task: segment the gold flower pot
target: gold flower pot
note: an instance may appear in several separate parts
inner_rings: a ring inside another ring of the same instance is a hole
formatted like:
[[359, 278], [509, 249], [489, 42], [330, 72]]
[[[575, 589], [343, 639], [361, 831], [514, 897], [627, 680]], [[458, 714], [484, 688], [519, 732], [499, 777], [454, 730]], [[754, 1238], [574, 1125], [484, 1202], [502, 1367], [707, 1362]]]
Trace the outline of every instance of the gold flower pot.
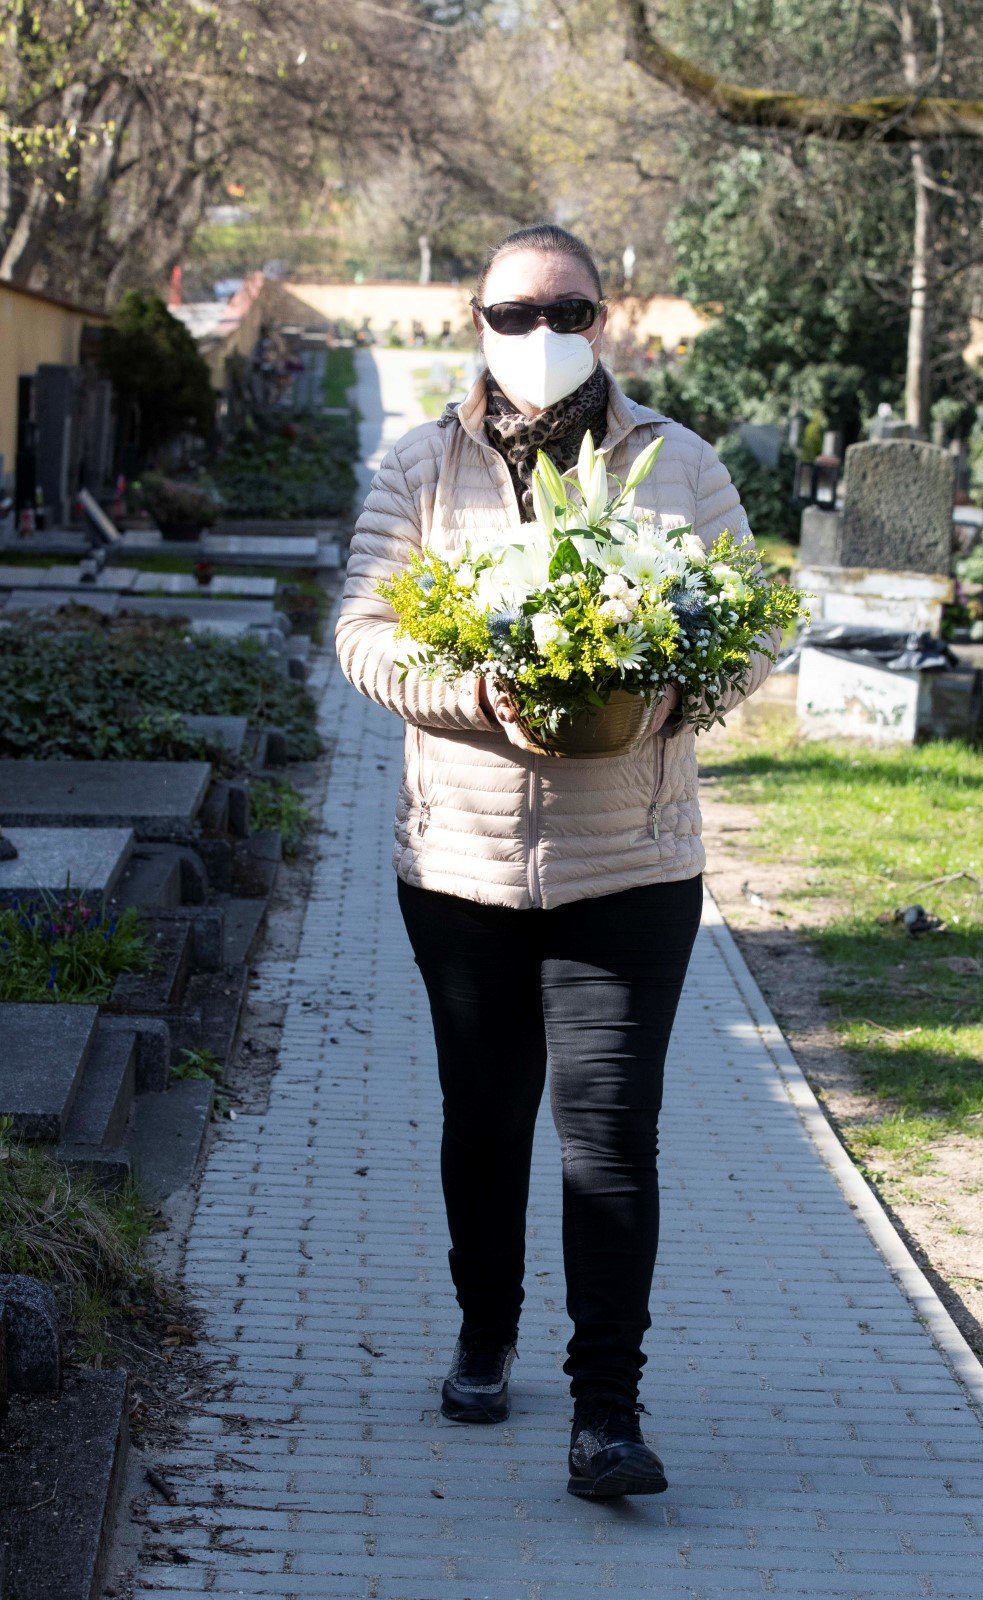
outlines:
[[612, 691], [607, 704], [573, 716], [562, 718], [555, 731], [533, 727], [518, 713], [517, 722], [527, 740], [544, 754], [557, 757], [590, 758], [608, 757], [624, 753], [638, 740], [645, 726], [650, 710], [642, 696], [618, 689]]

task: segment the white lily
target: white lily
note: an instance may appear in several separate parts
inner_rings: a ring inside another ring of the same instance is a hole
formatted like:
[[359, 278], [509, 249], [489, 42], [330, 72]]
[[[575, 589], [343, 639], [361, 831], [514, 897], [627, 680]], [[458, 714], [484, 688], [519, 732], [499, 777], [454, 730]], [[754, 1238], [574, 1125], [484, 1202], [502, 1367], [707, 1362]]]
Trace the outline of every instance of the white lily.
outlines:
[[626, 489], [632, 490], [638, 487], [652, 470], [664, 443], [664, 435], [654, 440], [635, 458], [625, 483]]
[[585, 493], [585, 516], [589, 525], [600, 521], [606, 508], [608, 500], [608, 483], [606, 466], [602, 456], [597, 456], [594, 462]]

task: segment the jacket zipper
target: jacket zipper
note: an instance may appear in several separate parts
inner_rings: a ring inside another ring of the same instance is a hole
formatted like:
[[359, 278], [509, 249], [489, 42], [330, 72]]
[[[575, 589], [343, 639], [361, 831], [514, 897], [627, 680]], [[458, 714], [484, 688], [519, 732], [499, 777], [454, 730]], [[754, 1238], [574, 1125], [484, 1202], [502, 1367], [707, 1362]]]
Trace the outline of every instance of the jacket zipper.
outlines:
[[542, 898], [538, 856], [538, 755], [533, 755], [531, 764], [528, 770], [527, 789], [527, 881], [533, 908], [542, 908]]
[[664, 780], [665, 740], [657, 733], [654, 737], [655, 748], [654, 777], [652, 797], [648, 810], [649, 831], [652, 837], [657, 839], [659, 834], [659, 819], [660, 807], [659, 794]]
[[417, 827], [417, 832], [419, 836], [425, 832], [430, 820], [430, 804], [426, 787], [423, 778], [423, 751], [422, 747], [423, 729], [417, 724], [416, 729], [417, 761], [417, 784], [420, 800], [420, 814]]

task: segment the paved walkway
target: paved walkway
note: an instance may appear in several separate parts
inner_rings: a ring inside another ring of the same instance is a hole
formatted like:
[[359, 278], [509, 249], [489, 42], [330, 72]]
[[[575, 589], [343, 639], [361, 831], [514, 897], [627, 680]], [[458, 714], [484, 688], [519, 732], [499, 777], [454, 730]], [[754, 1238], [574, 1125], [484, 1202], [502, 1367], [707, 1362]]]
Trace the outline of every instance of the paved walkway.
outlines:
[[[509, 1423], [485, 1430], [440, 1419], [439, 1390], [459, 1322], [448, 1276], [438, 1163], [440, 1103], [426, 1003], [397, 911], [390, 857], [391, 821], [401, 756], [401, 723], [355, 694], [329, 660], [321, 720], [335, 750], [318, 862], [297, 961], [261, 969], [266, 990], [290, 997], [281, 1056], [268, 1111], [225, 1126], [210, 1159], [189, 1246], [189, 1283], [205, 1308], [222, 1385], [161, 1469], [178, 1485], [179, 1506], [153, 1506], [151, 1535], [191, 1557], [189, 1564], [143, 1566], [139, 1582], [156, 1595], [243, 1594], [270, 1600], [737, 1600], [744, 1595], [857, 1600], [978, 1600], [981, 1586], [983, 1430], [930, 1333], [933, 1324], [980, 1395], [979, 1371], [851, 1168], [834, 1175], [839, 1152], [712, 905], [699, 937], [670, 1056], [663, 1145], [664, 1226], [642, 1392], [673, 1485], [666, 1496], [593, 1506], [565, 1493], [570, 1407], [562, 1365], [568, 1333], [560, 1257], [560, 1151], [545, 1095], [533, 1161], [526, 1299]], [[865, 1213], [891, 1257], [890, 1266], [867, 1230]]]
[[356, 504], [362, 504], [373, 475], [391, 444], [410, 428], [425, 420], [425, 414], [417, 398], [412, 371], [434, 364], [434, 353], [425, 349], [409, 349], [375, 347], [355, 351], [356, 381], [355, 399], [361, 413], [360, 436], [362, 460], [356, 470]]

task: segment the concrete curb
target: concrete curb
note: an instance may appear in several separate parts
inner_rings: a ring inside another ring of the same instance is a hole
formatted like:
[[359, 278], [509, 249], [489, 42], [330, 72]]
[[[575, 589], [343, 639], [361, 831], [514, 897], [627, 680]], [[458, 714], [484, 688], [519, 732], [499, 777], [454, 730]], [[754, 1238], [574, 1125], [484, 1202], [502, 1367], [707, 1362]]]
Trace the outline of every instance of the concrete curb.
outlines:
[[785, 1038], [772, 1017], [770, 1009], [716, 903], [707, 888], [703, 923], [745, 1000], [763, 1044], [782, 1079], [787, 1092], [823, 1162], [834, 1175], [852, 1209], [860, 1218], [899, 1286], [930, 1333], [952, 1373], [983, 1421], [983, 1367], [891, 1222], [872, 1187], [867, 1183], [834, 1131]]

